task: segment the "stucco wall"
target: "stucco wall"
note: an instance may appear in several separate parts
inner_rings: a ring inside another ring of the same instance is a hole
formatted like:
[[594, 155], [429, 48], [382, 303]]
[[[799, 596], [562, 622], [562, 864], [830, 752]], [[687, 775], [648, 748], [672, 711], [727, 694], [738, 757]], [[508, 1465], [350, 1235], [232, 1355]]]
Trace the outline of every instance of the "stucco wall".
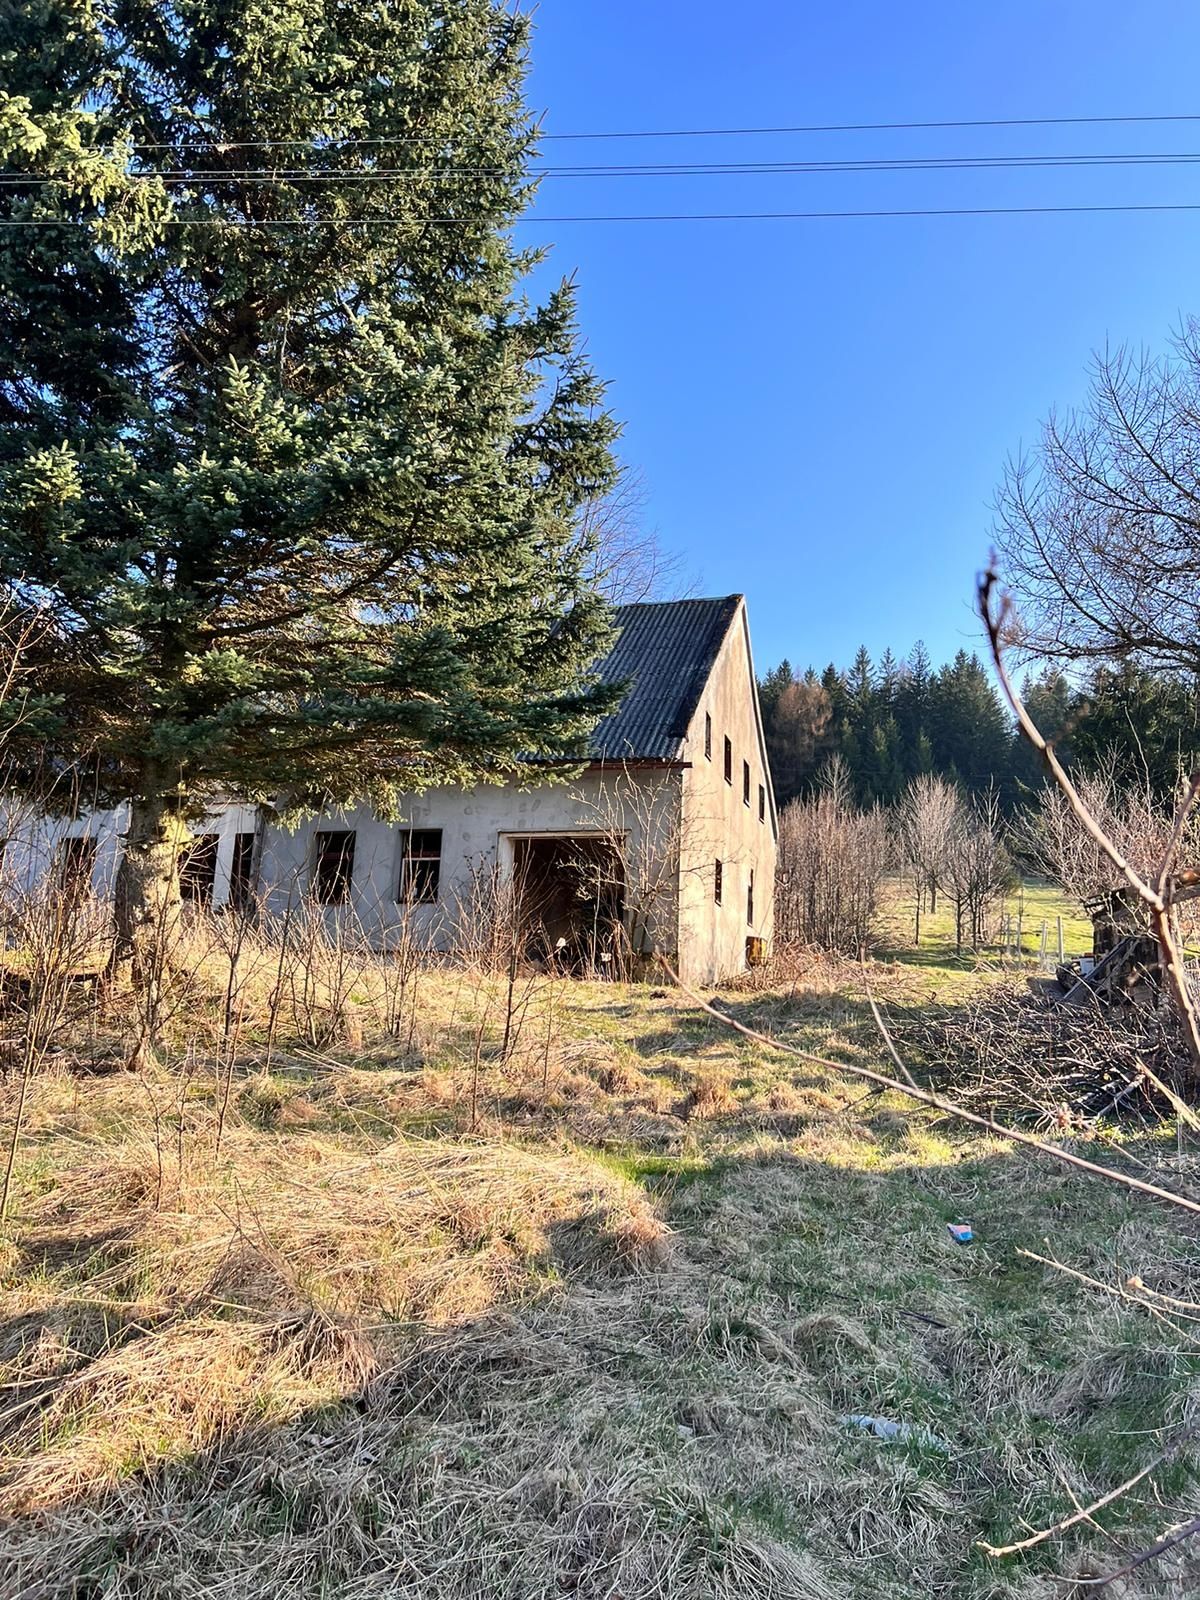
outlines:
[[[685, 970], [705, 982], [742, 971], [746, 964], [746, 939], [751, 934], [770, 942], [773, 931], [774, 880], [777, 844], [775, 811], [757, 712], [757, 694], [743, 603], [730, 629], [688, 731], [686, 753], [690, 765], [685, 772], [681, 848], [681, 957]], [[732, 783], [724, 778], [724, 738], [732, 742]], [[722, 862], [722, 901], [714, 904], [715, 863]], [[711, 716], [712, 738], [711, 759], [705, 756], [705, 715]], [[743, 761], [750, 765], [750, 804], [743, 800]], [[747, 894], [753, 872], [754, 916], [747, 919]], [[765, 788], [765, 815], [760, 822], [759, 785]]]
[[[354, 923], [384, 946], [404, 929], [429, 949], [451, 950], [477, 896], [476, 886], [496, 869], [511, 871], [514, 839], [529, 835], [594, 834], [620, 841], [626, 877], [627, 926], [636, 954], [662, 953], [676, 961], [680, 771], [659, 767], [588, 772], [565, 783], [521, 791], [512, 786], [483, 786], [468, 790], [439, 788], [405, 800], [399, 822], [382, 821], [366, 807], [312, 817], [293, 827], [270, 821], [262, 830], [257, 888], [268, 914], [282, 915], [310, 890], [317, 831], [347, 827], [356, 833], [350, 894], [345, 907], [327, 907], [326, 916]], [[63, 838], [92, 837], [98, 846], [90, 885], [99, 896], [112, 893], [129, 811], [124, 807], [63, 820], [13, 808], [0, 826], [6, 839], [4, 877], [21, 892], [35, 886], [53, 864]], [[405, 907], [397, 901], [403, 829], [437, 828], [443, 831], [438, 902]], [[236, 834], [255, 831], [257, 810], [230, 804], [194, 826], [193, 833], [219, 835], [213, 903], [218, 910], [227, 903]]]
[[[626, 899], [635, 940], [676, 955], [677, 862], [671, 851], [678, 833], [679, 773], [670, 769], [588, 772], [564, 785], [544, 785], [524, 793], [511, 786], [484, 785], [471, 789], [438, 788], [404, 800], [400, 822], [382, 821], [364, 807], [305, 821], [296, 827], [268, 826], [263, 843], [261, 883], [268, 911], [280, 913], [310, 885], [317, 831], [330, 828], [354, 829], [355, 847], [351, 897], [343, 912], [384, 944], [405, 930], [432, 949], [452, 949], [460, 921], [472, 903], [475, 882], [495, 869], [512, 870], [512, 842], [516, 836], [563, 833], [596, 833], [622, 839], [627, 879]], [[441, 881], [438, 903], [406, 907], [397, 902], [403, 828], [442, 829]]]
[[[128, 826], [128, 807], [124, 805], [111, 810], [91, 812], [72, 817], [47, 816], [18, 805], [0, 809], [0, 832], [5, 840], [3, 869], [6, 882], [22, 893], [34, 889], [54, 862], [63, 839], [85, 837], [96, 841], [96, 854], [90, 886], [98, 896], [107, 896], [113, 890], [120, 858], [122, 837]], [[224, 905], [228, 896], [235, 835], [255, 831], [257, 810], [249, 806], [225, 805], [191, 827], [194, 835], [217, 833], [219, 840], [213, 902], [216, 907]]]

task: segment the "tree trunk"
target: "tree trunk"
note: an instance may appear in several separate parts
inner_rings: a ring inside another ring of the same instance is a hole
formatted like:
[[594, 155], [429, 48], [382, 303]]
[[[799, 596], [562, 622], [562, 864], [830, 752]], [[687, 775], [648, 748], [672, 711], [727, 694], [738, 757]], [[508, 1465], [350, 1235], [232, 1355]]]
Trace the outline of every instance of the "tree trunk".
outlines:
[[112, 969], [127, 966], [142, 1017], [142, 1038], [138, 1044], [154, 1048], [159, 1043], [165, 1010], [164, 981], [177, 944], [181, 916], [180, 859], [187, 828], [161, 796], [134, 798], [115, 888]]

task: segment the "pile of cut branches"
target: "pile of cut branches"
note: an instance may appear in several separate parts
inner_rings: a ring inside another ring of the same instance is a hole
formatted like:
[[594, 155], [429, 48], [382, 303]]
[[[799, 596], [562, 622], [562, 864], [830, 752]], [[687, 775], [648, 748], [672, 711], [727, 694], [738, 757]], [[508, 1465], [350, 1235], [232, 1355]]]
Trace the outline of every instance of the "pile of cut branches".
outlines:
[[1168, 1099], [1155, 1084], [1157, 1078], [1188, 1099], [1188, 1059], [1175, 1022], [1166, 1007], [1063, 1006], [1056, 997], [1021, 986], [991, 986], [964, 1005], [898, 1028], [898, 1036], [911, 1058], [920, 1060], [936, 1087], [951, 1091], [956, 1101], [1000, 1120], [1032, 1121], [1041, 1129], [1079, 1130], [1111, 1120], [1159, 1121], [1172, 1110]]

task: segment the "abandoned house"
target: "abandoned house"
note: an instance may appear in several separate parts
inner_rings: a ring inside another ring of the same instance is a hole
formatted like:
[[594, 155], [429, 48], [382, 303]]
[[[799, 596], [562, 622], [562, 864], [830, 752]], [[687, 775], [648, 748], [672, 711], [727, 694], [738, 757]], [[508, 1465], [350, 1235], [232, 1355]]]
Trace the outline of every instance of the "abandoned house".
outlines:
[[[572, 970], [617, 974], [644, 969], [662, 954], [686, 981], [706, 982], [738, 972], [765, 953], [772, 930], [777, 821], [758, 702], [744, 596], [621, 606], [615, 614], [615, 642], [597, 670], [607, 682], [629, 682], [622, 704], [594, 728], [587, 765], [566, 782], [524, 782], [428, 790], [404, 802], [401, 822], [382, 820], [365, 807], [323, 815], [291, 827], [257, 808], [225, 804], [199, 825], [180, 874], [184, 898], [216, 908], [257, 903], [269, 917], [301, 902], [320, 904], [385, 947], [407, 937], [434, 951], [467, 946], [503, 894], [530, 952]], [[43, 825], [21, 840], [11, 826], [5, 871], [26, 887], [48, 873], [102, 896], [112, 891], [125, 821], [122, 809]]]

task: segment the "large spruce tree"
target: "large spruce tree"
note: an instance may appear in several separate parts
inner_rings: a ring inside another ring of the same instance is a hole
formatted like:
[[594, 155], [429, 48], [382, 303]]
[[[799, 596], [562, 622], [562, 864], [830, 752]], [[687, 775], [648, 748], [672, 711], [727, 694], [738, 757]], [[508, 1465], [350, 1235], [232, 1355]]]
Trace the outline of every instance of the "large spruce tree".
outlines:
[[605, 609], [589, 588], [576, 511], [613, 482], [613, 425], [578, 346], [568, 285], [530, 306], [519, 289], [535, 258], [514, 246], [508, 229], [527, 204], [534, 135], [522, 95], [528, 24], [486, 0], [37, 0], [0, 10], [0, 561], [8, 586], [48, 609], [55, 642], [36, 659], [36, 689], [58, 699], [50, 762], [87, 768], [89, 797], [133, 800], [124, 869], [127, 938], [172, 896], [181, 824], [221, 793], [295, 805], [370, 799], [382, 807], [423, 784], [501, 775], [526, 755], [573, 753], [608, 700], [585, 673], [604, 638]]

